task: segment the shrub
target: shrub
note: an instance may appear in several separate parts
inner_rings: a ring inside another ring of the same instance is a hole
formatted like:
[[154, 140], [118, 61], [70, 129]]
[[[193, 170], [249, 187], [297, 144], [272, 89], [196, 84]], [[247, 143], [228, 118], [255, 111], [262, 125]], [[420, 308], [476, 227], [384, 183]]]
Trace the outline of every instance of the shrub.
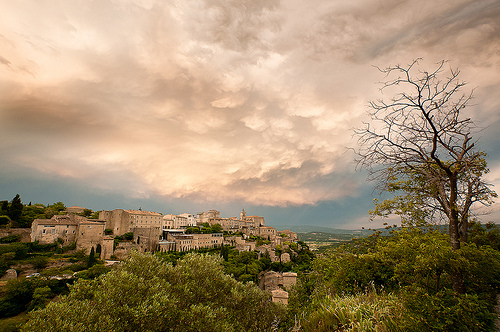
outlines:
[[124, 239], [129, 241], [133, 240], [133, 232], [128, 232], [123, 235]]
[[0, 216], [0, 225], [6, 225], [10, 223], [11, 221], [9, 217], [4, 215]]
[[111, 269], [110, 267], [107, 267], [102, 264], [96, 264], [90, 268], [77, 273], [75, 278], [84, 279], [94, 279], [105, 273], [109, 272]]
[[32, 264], [34, 268], [38, 270], [43, 269], [48, 265], [48, 259], [45, 257], [42, 256], [38, 256], [32, 259]]
[[132, 253], [130, 258], [115, 269], [93, 280], [78, 280], [68, 296], [61, 297], [59, 301], [50, 303], [46, 308], [31, 313], [28, 323], [22, 327], [21, 331], [122, 331], [269, 331], [284, 314], [285, 308], [281, 305], [272, 302], [269, 293], [261, 290], [252, 283], [246, 284], [238, 282], [223, 272], [220, 258], [213, 255], [199, 255], [189, 254], [183, 257], [175, 267], [151, 254]]
[[15, 242], [7, 245], [0, 246], [0, 254], [2, 254], [10, 252], [14, 252], [15, 254], [15, 259], [23, 259], [27, 257], [28, 251], [28, 245], [25, 243]]
[[412, 287], [408, 287], [401, 294], [400, 299], [404, 308], [398, 320], [399, 331], [492, 331], [494, 326], [494, 321], [495, 315], [490, 312], [491, 308], [488, 304], [487, 300], [481, 299], [477, 294], [457, 294], [448, 288], [435, 294], [429, 294], [423, 289]]
[[62, 252], [64, 253], [68, 251], [76, 249], [76, 242], [74, 242], [70, 244], [62, 247]]
[[21, 236], [22, 235], [16, 234], [12, 234], [14, 235], [9, 235], [5, 237], [0, 238], [0, 243], [7, 243], [18, 242], [20, 240]]
[[363, 294], [340, 296], [337, 295], [324, 297], [312, 303], [309, 313], [304, 315], [300, 321], [303, 331], [313, 331], [317, 332], [336, 331], [392, 331], [392, 327], [396, 326], [394, 319], [394, 313], [399, 308], [397, 298], [393, 295], [378, 295], [374, 292]]

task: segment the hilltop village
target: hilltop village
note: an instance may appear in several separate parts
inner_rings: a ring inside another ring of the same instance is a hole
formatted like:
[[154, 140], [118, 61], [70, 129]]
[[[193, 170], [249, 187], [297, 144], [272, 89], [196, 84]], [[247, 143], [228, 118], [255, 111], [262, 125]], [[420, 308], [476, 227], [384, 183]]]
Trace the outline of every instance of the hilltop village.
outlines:
[[[268, 255], [272, 262], [288, 263], [292, 257], [285, 250], [290, 244], [298, 241], [297, 234], [289, 230], [277, 231], [274, 227], [266, 226], [263, 216], [248, 216], [243, 209], [239, 217], [221, 218], [219, 210], [211, 210], [195, 214], [184, 213], [179, 215], [165, 214], [150, 211], [117, 209], [110, 211], [100, 211], [98, 219], [89, 219], [80, 215], [84, 208], [78, 207], [68, 207], [63, 215], [55, 215], [49, 219], [35, 219], [31, 226], [31, 241], [46, 244], [58, 241], [64, 246], [76, 242], [76, 249], [89, 253], [92, 249], [101, 252], [101, 258], [107, 260], [121, 260], [127, 258], [131, 251], [148, 252], [162, 252], [175, 251], [182, 252], [207, 248], [215, 248], [227, 245], [241, 251], [257, 251], [259, 256]], [[288, 294], [285, 290], [296, 282], [297, 274], [292, 272], [280, 272], [268, 271], [259, 276], [260, 287], [271, 292], [275, 301], [287, 304]]]

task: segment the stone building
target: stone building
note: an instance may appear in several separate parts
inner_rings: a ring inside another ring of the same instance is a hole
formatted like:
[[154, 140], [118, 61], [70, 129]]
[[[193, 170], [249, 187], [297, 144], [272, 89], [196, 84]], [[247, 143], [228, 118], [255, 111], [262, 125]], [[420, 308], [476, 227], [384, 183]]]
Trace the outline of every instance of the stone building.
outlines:
[[289, 294], [288, 292], [281, 289], [277, 289], [270, 291], [272, 296], [272, 301], [277, 303], [281, 303], [285, 305], [289, 304], [288, 303]]
[[[287, 238], [289, 242], [290, 241], [297, 241], [298, 239], [297, 233], [293, 232], [289, 230], [283, 230], [279, 232], [279, 235], [284, 238]], [[283, 236], [284, 235], [286, 236]]]
[[276, 237], [276, 233], [277, 233], [275, 228], [267, 226], [261, 226], [255, 228], [255, 235], [259, 236], [266, 240], [269, 240], [274, 241], [274, 240]]
[[148, 228], [134, 228], [133, 231], [134, 236], [133, 240], [136, 244], [140, 245], [143, 250], [141, 251], [156, 251], [158, 248], [158, 243], [162, 236], [162, 229], [159, 227], [150, 227]]
[[297, 281], [297, 273], [291, 272], [285, 272], [281, 273], [273, 271], [269, 271], [265, 272], [264, 271], [259, 274], [259, 288], [271, 292], [273, 302], [280, 302], [286, 305], [288, 302], [288, 291]]
[[106, 229], [111, 229], [114, 235], [122, 235], [129, 232], [132, 232], [134, 228], [138, 228], [161, 227], [163, 222], [163, 215], [159, 213], [149, 211], [116, 209], [112, 211], [101, 211], [98, 219], [106, 221]]
[[277, 289], [282, 289], [289, 290], [292, 286], [296, 284], [297, 278], [297, 273], [293, 272], [283, 272], [283, 273], [272, 271], [265, 272], [261, 272], [259, 275], [259, 287], [264, 290], [271, 291]]
[[190, 226], [187, 216], [179, 215], [168, 214], [163, 216], [162, 224], [162, 228], [165, 229], [185, 229]]
[[209, 219], [213, 219], [220, 218], [220, 212], [212, 209], [206, 212], [204, 212], [198, 213], [198, 223], [208, 223], [209, 221]]
[[66, 213], [73, 213], [77, 214], [82, 213], [85, 211], [85, 208], [77, 206], [73, 206], [71, 207], [67, 207], [65, 210]]
[[196, 250], [202, 248], [214, 248], [222, 246], [224, 242], [224, 238], [222, 233], [200, 234], [185, 234], [180, 230], [163, 230], [163, 239], [159, 241], [158, 246], [160, 251], [183, 251]]
[[76, 241], [76, 249], [90, 252], [91, 248], [97, 249], [97, 246], [101, 245], [101, 257], [108, 259], [113, 253], [113, 239], [108, 236], [104, 236], [105, 221], [91, 221], [86, 218], [73, 214], [67, 215], [56, 215], [49, 219], [35, 219], [32, 224], [31, 229], [31, 242], [37, 241], [40, 243], [53, 243], [58, 240], [62, 240], [64, 246]]
[[77, 237], [76, 246], [77, 250], [90, 248], [92, 247], [96, 248], [98, 244], [101, 244], [104, 236], [104, 228], [105, 224], [102, 222], [97, 222], [85, 220], [78, 221]]
[[76, 242], [79, 221], [88, 220], [85, 218], [73, 214], [69, 215], [55, 215], [50, 219], [35, 219], [32, 224], [31, 229], [31, 242], [37, 241], [41, 243], [53, 243], [59, 239], [62, 239], [64, 245], [71, 243]]
[[197, 226], [198, 222], [198, 220], [197, 215], [187, 213], [183, 213], [178, 216], [183, 217], [187, 219], [187, 225], [188, 227]]

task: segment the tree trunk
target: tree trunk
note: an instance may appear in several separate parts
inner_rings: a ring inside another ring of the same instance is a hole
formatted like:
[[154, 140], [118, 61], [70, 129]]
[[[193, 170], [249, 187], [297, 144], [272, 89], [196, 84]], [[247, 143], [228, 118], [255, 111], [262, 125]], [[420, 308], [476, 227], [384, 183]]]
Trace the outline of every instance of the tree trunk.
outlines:
[[459, 235], [460, 235], [459, 239], [461, 243], [466, 243], [468, 240], [468, 216], [466, 215], [467, 216], [462, 216], [462, 218], [459, 229]]
[[[450, 244], [453, 251], [460, 250], [460, 238], [458, 220], [458, 216], [452, 212], [452, 216], [450, 216], [449, 232], [450, 234]], [[453, 290], [457, 293], [461, 294], [465, 293], [465, 289], [463, 280], [462, 267], [457, 267], [452, 273], [451, 278], [452, 276]]]

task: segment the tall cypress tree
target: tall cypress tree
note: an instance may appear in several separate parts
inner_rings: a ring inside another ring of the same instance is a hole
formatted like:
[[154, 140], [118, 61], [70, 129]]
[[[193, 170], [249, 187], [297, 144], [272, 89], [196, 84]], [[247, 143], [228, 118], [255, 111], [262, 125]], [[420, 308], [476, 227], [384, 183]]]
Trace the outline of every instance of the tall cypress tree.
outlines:
[[90, 252], [87, 264], [87, 268], [89, 268], [96, 264], [96, 261], [94, 247], [92, 247]]
[[13, 221], [18, 222], [22, 214], [23, 208], [24, 207], [21, 201], [20, 196], [18, 193], [12, 200], [8, 210], [8, 215], [11, 219]]

